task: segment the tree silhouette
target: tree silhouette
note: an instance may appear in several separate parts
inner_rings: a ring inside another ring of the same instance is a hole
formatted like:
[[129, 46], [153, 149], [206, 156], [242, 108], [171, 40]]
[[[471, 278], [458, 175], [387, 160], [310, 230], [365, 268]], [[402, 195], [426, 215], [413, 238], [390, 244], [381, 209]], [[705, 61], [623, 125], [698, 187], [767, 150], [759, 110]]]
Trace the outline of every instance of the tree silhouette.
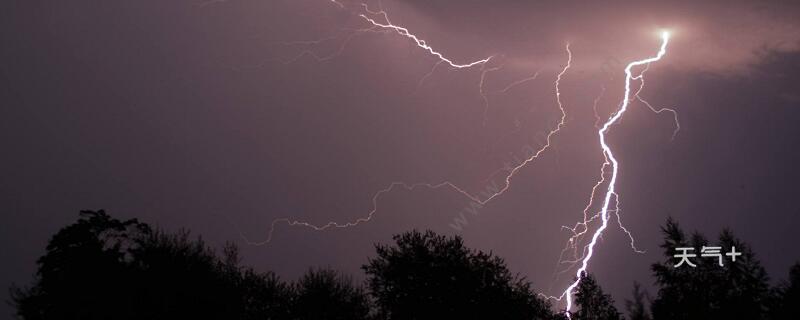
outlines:
[[12, 300], [21, 319], [157, 319], [180, 318], [304, 320], [349, 319], [431, 319], [454, 318], [545, 319], [556, 317], [549, 311], [549, 304], [538, 298], [525, 280], [511, 274], [501, 258], [466, 248], [459, 237], [447, 238], [431, 233], [411, 232], [395, 237], [397, 247], [377, 246], [378, 256], [363, 267], [367, 273], [372, 296], [379, 306], [375, 309], [367, 292], [349, 278], [329, 269], [311, 270], [295, 283], [287, 285], [271, 272], [261, 273], [239, 265], [238, 251], [234, 245], [225, 246], [222, 259], [199, 238], [190, 238], [188, 231], [169, 233], [154, 230], [136, 220], [121, 221], [112, 218], [102, 211], [82, 211], [78, 221], [60, 230], [49, 242], [45, 255], [38, 260], [39, 270], [30, 288], [12, 288]]
[[[188, 231], [166, 234], [134, 219], [123, 221], [112, 218], [102, 211], [82, 211], [78, 220], [58, 231], [49, 241], [44, 255], [37, 261], [38, 270], [31, 286], [25, 288], [11, 287], [11, 298], [20, 319], [197, 319], [345, 320], [502, 319], [564, 319], [565, 315], [552, 313], [549, 303], [537, 296], [525, 279], [510, 272], [502, 259], [492, 254], [466, 248], [459, 236], [447, 237], [428, 232], [413, 231], [394, 236], [392, 245], [376, 245], [376, 256], [361, 268], [366, 272], [367, 290], [339, 272], [329, 269], [311, 269], [297, 281], [287, 285], [271, 272], [260, 272], [241, 266], [237, 248], [230, 244], [225, 246], [220, 257], [201, 238], [191, 238]], [[631, 320], [692, 319], [800, 319], [800, 263], [791, 268], [788, 279], [775, 288], [769, 288], [767, 274], [750, 247], [727, 230], [720, 234], [715, 244], [727, 253], [733, 246], [741, 254], [735, 262], [726, 257], [721, 267], [716, 258], [700, 257], [692, 259], [696, 267], [686, 265], [676, 268], [675, 247], [692, 247], [698, 253], [711, 243], [697, 232], [688, 237], [674, 220], [669, 219], [663, 227], [665, 260], [651, 265], [659, 293], [650, 306], [652, 319], [644, 302], [649, 299], [638, 284], [634, 283], [633, 300], [625, 302]], [[605, 294], [592, 275], [584, 275], [575, 291], [576, 312], [572, 315], [575, 320], [614, 320], [622, 318], [609, 294]]]
[[625, 303], [628, 314], [630, 320], [652, 320], [647, 310], [647, 307], [645, 303], [645, 299], [649, 300], [649, 297], [646, 292], [642, 291], [641, 286], [638, 282], [634, 282], [633, 293], [633, 300], [626, 300], [626, 303]]
[[592, 275], [582, 275], [579, 283], [575, 291], [575, 301], [579, 309], [574, 315], [573, 319], [580, 320], [617, 320], [621, 319], [621, 315], [614, 306], [614, 301], [610, 295], [604, 293]]
[[709, 246], [709, 242], [697, 232], [689, 240], [675, 221], [670, 218], [662, 229], [666, 239], [662, 246], [666, 260], [651, 266], [656, 278], [656, 284], [660, 286], [657, 297], [651, 306], [653, 318], [657, 320], [664, 319], [765, 319], [770, 294], [766, 272], [749, 247], [727, 230], [720, 235], [717, 246], [721, 246], [725, 250], [729, 250], [733, 245], [742, 255], [734, 262], [728, 261], [724, 267], [720, 267], [716, 258], [697, 258], [692, 260], [696, 267], [685, 265], [675, 268], [675, 247], [693, 247], [695, 253], [700, 253], [703, 246]]
[[782, 282], [775, 290], [775, 298], [771, 306], [770, 318], [777, 320], [787, 320], [800, 318], [800, 263], [797, 263], [791, 267], [789, 274], [789, 279]]
[[238, 285], [242, 299], [242, 312], [241, 319], [247, 320], [266, 319], [278, 320], [281, 319], [290, 319], [291, 309], [292, 292], [289, 286], [282, 282], [274, 273], [270, 272], [262, 273], [256, 272], [249, 268], [245, 268], [240, 274]]
[[112, 218], [102, 211], [82, 211], [79, 221], [60, 230], [49, 242], [45, 255], [38, 260], [39, 269], [33, 285], [29, 288], [11, 288], [12, 302], [17, 307], [17, 315], [23, 319], [155, 319], [178, 318], [259, 319], [289, 319], [290, 290], [271, 273], [257, 273], [250, 269], [238, 267], [235, 247], [227, 247], [225, 260], [221, 260], [199, 239], [191, 240], [186, 231], [173, 234], [154, 231], [147, 225], [134, 220], [120, 221]]
[[721, 314], [728, 319], [740, 318], [755, 319], [762, 319], [766, 318], [768, 305], [771, 298], [769, 279], [766, 271], [756, 257], [750, 246], [734, 236], [732, 232], [726, 229], [719, 235], [718, 246], [727, 249], [734, 247], [743, 254], [734, 262], [727, 261], [722, 269], [722, 281], [716, 284], [714, 291], [720, 301]]
[[102, 210], [97, 212], [89, 211], [82, 211], [77, 222], [62, 229], [52, 237], [46, 248], [46, 254], [37, 261], [39, 267], [34, 285], [29, 289], [12, 288], [12, 300], [17, 308], [17, 315], [25, 319], [122, 319], [131, 318], [135, 311], [135, 300], [128, 290], [136, 284], [134, 272], [127, 263], [131, 258], [129, 249], [137, 246], [135, 238], [142, 234], [150, 233], [150, 227], [135, 220], [121, 221], [111, 218]]
[[354, 285], [351, 279], [331, 269], [322, 269], [316, 270], [310, 269], [294, 286], [295, 299], [293, 303], [293, 319], [304, 320], [350, 320], [369, 319], [370, 308], [369, 299], [363, 289]]
[[448, 238], [429, 231], [422, 233], [414, 231], [394, 236], [395, 245], [376, 245], [377, 257], [370, 260], [363, 268], [367, 274], [369, 287], [378, 307], [381, 317], [387, 319], [544, 319], [555, 317], [549, 309], [549, 304], [538, 298], [527, 281], [511, 274], [502, 259], [493, 255], [467, 249], [459, 236]]
[[139, 240], [140, 245], [132, 251], [134, 258], [132, 264], [136, 271], [136, 289], [142, 318], [167, 317], [165, 318], [223, 318], [227, 317], [238, 318], [240, 310], [242, 310], [235, 279], [227, 272], [229, 267], [219, 260], [211, 249], [200, 239], [190, 241], [188, 232], [182, 231], [176, 234], [169, 234], [161, 232], [154, 232]]

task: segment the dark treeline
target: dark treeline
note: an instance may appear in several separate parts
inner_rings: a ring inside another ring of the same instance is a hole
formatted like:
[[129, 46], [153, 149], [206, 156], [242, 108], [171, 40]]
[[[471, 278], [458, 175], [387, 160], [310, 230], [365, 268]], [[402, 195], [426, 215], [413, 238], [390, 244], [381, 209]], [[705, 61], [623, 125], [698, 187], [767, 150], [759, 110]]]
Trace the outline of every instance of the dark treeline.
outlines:
[[[11, 301], [20, 319], [276, 319], [348, 319], [567, 319], [566, 315], [537, 294], [526, 279], [510, 272], [503, 260], [495, 255], [467, 248], [459, 236], [447, 237], [430, 232], [411, 231], [395, 236], [393, 244], [376, 244], [376, 253], [361, 267], [366, 276], [364, 283], [357, 283], [349, 277], [331, 269], [310, 269], [297, 281], [284, 281], [271, 272], [259, 272], [241, 265], [236, 246], [226, 245], [219, 255], [199, 238], [191, 238], [187, 232], [165, 233], [136, 220], [119, 221], [100, 211], [83, 211], [77, 222], [62, 229], [51, 238], [42, 257], [37, 262], [38, 268], [32, 285], [11, 288]], [[672, 219], [664, 227], [664, 260], [651, 266], [658, 291], [654, 299], [634, 283], [632, 298], [624, 302], [630, 319], [800, 319], [800, 264], [793, 267], [787, 280], [774, 287], [769, 286], [767, 274], [748, 246], [727, 230], [722, 233], [714, 244], [727, 248], [734, 245], [743, 255], [735, 262], [719, 268], [714, 259], [693, 259], [698, 266], [675, 268], [674, 247], [707, 247], [712, 243], [698, 233], [687, 237]], [[612, 297], [604, 292], [592, 275], [585, 275], [576, 290], [572, 319], [623, 319]]]

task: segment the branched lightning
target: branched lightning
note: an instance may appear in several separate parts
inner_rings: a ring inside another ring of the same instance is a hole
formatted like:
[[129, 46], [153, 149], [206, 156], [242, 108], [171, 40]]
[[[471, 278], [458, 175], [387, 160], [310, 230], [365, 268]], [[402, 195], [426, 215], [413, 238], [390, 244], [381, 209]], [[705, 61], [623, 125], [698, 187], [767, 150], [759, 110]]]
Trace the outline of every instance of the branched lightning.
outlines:
[[[393, 30], [398, 34], [406, 37], [412, 40], [415, 44], [440, 60], [443, 61], [452, 67], [460, 69], [464, 68], [468, 68], [486, 63], [493, 57], [491, 56], [478, 60], [463, 64], [460, 64], [455, 62], [436, 51], [423, 40], [411, 33], [406, 28], [389, 23], [387, 18], [386, 24], [377, 21], [363, 14], [357, 15], [377, 27]], [[386, 16], [385, 11], [379, 11], [382, 15]]]
[[[635, 76], [632, 73], [633, 68], [642, 65], [646, 66], [661, 59], [666, 53], [666, 48], [669, 38], [669, 33], [662, 32], [662, 44], [656, 56], [629, 63], [625, 69], [625, 91], [620, 108], [605, 122], [598, 132], [600, 143], [605, 160], [600, 181], [593, 189], [589, 207], [594, 199], [594, 192], [605, 180], [605, 168], [610, 166], [611, 174], [604, 198], [602, 208], [599, 214], [602, 223], [594, 232], [589, 244], [585, 246], [585, 253], [580, 261], [581, 265], [575, 275], [576, 279], [562, 294], [559, 299], [566, 297], [566, 311], [570, 310], [572, 306], [572, 292], [579, 284], [582, 277], [586, 272], [594, 252], [595, 246], [608, 225], [610, 211], [614, 211], [619, 221], [619, 203], [616, 191], [616, 184], [618, 176], [618, 162], [606, 140], [606, 134], [609, 130], [622, 116], [626, 111], [631, 100], [631, 80], [642, 80], [642, 74]], [[586, 220], [582, 223], [584, 230], [575, 236], [583, 235], [589, 227], [585, 227], [590, 220], [596, 219], [596, 216]], [[615, 209], [609, 210], [613, 198]], [[625, 233], [631, 234], [619, 222]]]
[[[559, 257], [556, 267], [555, 280], [558, 280], [559, 276], [567, 272], [576, 264], [582, 261], [585, 257], [588, 245], [584, 246], [580, 256], [578, 251], [580, 240], [588, 231], [588, 224], [601, 217], [602, 212], [596, 212], [589, 217], [589, 210], [593, 207], [596, 191], [605, 182], [606, 168], [611, 164], [606, 156], [601, 169], [600, 179], [596, 182], [591, 191], [589, 201], [583, 212], [584, 218], [582, 222], [578, 222], [572, 227], [562, 226], [562, 229], [569, 231], [572, 235], [567, 242]], [[655, 108], [648, 102], [641, 98], [640, 94], [644, 87], [644, 74], [649, 68], [649, 62], [642, 71], [636, 76], [630, 79], [640, 81], [639, 87], [634, 95], [635, 98], [646, 106], [655, 113], [659, 114], [666, 111], [672, 113], [674, 121], [675, 127], [671, 138], [674, 139], [680, 129], [677, 112], [673, 109], [667, 108]], [[619, 200], [615, 193], [614, 198], [615, 209], [609, 211], [615, 214], [618, 226], [628, 237], [630, 241], [630, 246], [634, 252], [641, 253], [645, 253], [636, 247], [632, 234], [622, 223], [620, 215]], [[598, 103], [605, 93], [606, 87], [602, 86], [601, 90], [597, 97], [593, 100], [593, 110], [595, 118], [595, 128], [600, 129], [601, 118], [598, 109]], [[565, 255], [571, 251], [572, 259], [565, 259]], [[566, 264], [566, 268], [561, 267]]]
[[378, 201], [381, 196], [392, 191], [397, 188], [401, 187], [410, 191], [419, 188], [436, 189], [445, 188], [449, 188], [478, 204], [484, 205], [507, 191], [510, 187], [512, 179], [517, 172], [527, 165], [535, 160], [551, 146], [553, 136], [559, 132], [564, 126], [566, 119], [566, 112], [560, 97], [560, 82], [563, 76], [571, 66], [572, 54], [568, 43], [566, 49], [568, 57], [567, 62], [563, 69], [558, 74], [554, 83], [557, 105], [560, 111], [561, 115], [559, 122], [554, 128], [550, 130], [546, 137], [546, 143], [529, 157], [510, 169], [505, 177], [503, 187], [482, 199], [451, 182], [447, 181], [439, 183], [418, 183], [410, 184], [402, 182], [393, 182], [385, 188], [380, 190], [373, 195], [372, 200], [372, 208], [366, 216], [358, 218], [352, 221], [343, 223], [332, 221], [322, 225], [319, 225], [304, 221], [281, 218], [272, 221], [265, 240], [258, 242], [250, 241], [242, 234], [240, 234], [245, 241], [249, 244], [256, 245], [263, 245], [271, 242], [275, 229], [278, 224], [285, 224], [289, 226], [297, 226], [309, 228], [316, 231], [321, 231], [332, 228], [343, 228], [352, 227], [371, 220], [378, 208]]
[[[330, 54], [324, 56], [317, 54], [311, 50], [304, 50], [297, 55], [287, 60], [281, 61], [285, 64], [289, 64], [294, 62], [305, 56], [310, 56], [319, 62], [327, 61], [341, 54], [352, 39], [357, 36], [366, 33], [379, 33], [392, 32], [409, 39], [418, 47], [422, 49], [439, 60], [432, 69], [420, 82], [420, 83], [432, 73], [440, 63], [445, 63], [454, 69], [464, 69], [485, 64], [491, 60], [494, 56], [489, 56], [484, 58], [464, 63], [458, 63], [433, 48], [425, 41], [405, 27], [397, 25], [392, 23], [387, 12], [381, 9], [377, 10], [370, 9], [368, 5], [364, 3], [360, 3], [355, 7], [360, 7], [361, 12], [354, 12], [355, 15], [367, 23], [368, 27], [353, 30], [348, 34], [340, 44], [337, 50]], [[316, 40], [286, 42], [283, 44], [300, 45], [312, 45], [340, 38], [340, 35], [335, 35]], [[345, 10], [349, 9], [345, 4], [336, 0], [328, 0], [339, 8]], [[380, 21], [376, 18], [380, 16]]]
[[[567, 242], [559, 257], [556, 267], [555, 280], [568, 271], [576, 264], [582, 262], [586, 255], [591, 243], [584, 246], [580, 256], [578, 250], [580, 241], [586, 234], [589, 229], [588, 224], [594, 221], [602, 216], [603, 212], [601, 211], [589, 216], [589, 211], [594, 204], [595, 195], [598, 188], [605, 182], [606, 168], [612, 164], [604, 152], [604, 162], [601, 168], [600, 178], [596, 183], [592, 189], [588, 203], [583, 212], [584, 218], [582, 222], [578, 222], [572, 227], [562, 226], [562, 229], [569, 231], [572, 235]], [[673, 109], [669, 108], [655, 108], [650, 103], [643, 99], [640, 95], [644, 87], [644, 74], [649, 70], [650, 62], [648, 62], [640, 73], [635, 76], [631, 76], [629, 80], [639, 80], [639, 86], [634, 95], [635, 99], [641, 102], [649, 109], [657, 114], [664, 112], [672, 113], [675, 126], [671, 139], [674, 139], [680, 129], [677, 112]], [[630, 246], [633, 251], [639, 253], [645, 253], [637, 248], [635, 244], [635, 240], [632, 234], [623, 224], [620, 215], [620, 204], [617, 193], [614, 193], [614, 202], [615, 208], [607, 211], [614, 213], [619, 227], [628, 237], [630, 242]], [[606, 91], [606, 87], [603, 86], [600, 93], [594, 100], [593, 109], [596, 120], [595, 125], [596, 129], [603, 129], [599, 126], [600, 118], [597, 107], [599, 101]], [[572, 259], [565, 259], [565, 254], [571, 251]], [[623, 103], [632, 101], [633, 98], [620, 102], [619, 106], [621, 107]], [[560, 267], [566, 263], [566, 268]]]
[[[619, 164], [606, 140], [606, 135], [612, 126], [618, 123], [632, 101], [637, 100], [655, 113], [669, 112], [673, 114], [676, 127], [672, 137], [674, 138], [680, 128], [676, 110], [668, 108], [656, 108], [640, 96], [644, 86], [644, 74], [651, 63], [658, 61], [665, 55], [670, 34], [663, 32], [661, 48], [656, 56], [629, 63], [624, 70], [626, 75], [622, 102], [617, 105], [618, 109], [600, 126], [601, 120], [597, 107], [606, 90], [605, 85], [594, 100], [593, 109], [596, 119], [595, 126], [598, 130], [599, 141], [604, 159], [598, 179], [592, 188], [588, 201], [583, 210], [583, 220], [570, 227], [562, 226], [570, 235], [556, 265], [557, 275], [567, 272], [575, 266], [580, 265], [575, 274], [576, 279], [557, 297], [548, 297], [560, 301], [566, 297], [566, 312], [572, 308], [572, 295], [582, 276], [586, 273], [598, 240], [606, 229], [613, 213], [620, 229], [629, 237], [631, 248], [637, 252], [643, 252], [636, 247], [633, 235], [623, 224], [620, 215], [620, 203], [616, 188]], [[536, 160], [551, 147], [553, 137], [565, 126], [566, 112], [561, 97], [560, 85], [563, 77], [571, 66], [573, 56], [568, 42], [565, 49], [568, 59], [553, 83], [556, 104], [560, 112], [559, 122], [549, 130], [540, 148], [514, 166], [507, 166], [491, 174], [489, 180], [504, 172], [502, 186], [495, 191], [477, 196], [449, 181], [434, 183], [417, 183], [393, 182], [372, 195], [372, 207], [366, 215], [347, 222], [332, 221], [321, 224], [287, 218], [274, 219], [271, 223], [265, 240], [258, 242], [250, 241], [241, 234], [248, 244], [263, 245], [271, 242], [277, 225], [304, 227], [317, 231], [335, 228], [348, 228], [370, 221], [377, 212], [381, 197], [398, 189], [412, 191], [419, 188], [430, 189], [449, 189], [480, 205], [484, 205], [503, 194], [510, 188], [512, 180], [519, 171]], [[365, 33], [391, 33], [407, 38], [413, 44], [438, 60], [419, 81], [418, 88], [443, 64], [453, 69], [480, 67], [479, 93], [484, 105], [484, 126], [490, 107], [489, 94], [503, 94], [517, 86], [537, 78], [539, 71], [529, 77], [515, 81], [498, 91], [487, 91], [484, 86], [488, 74], [501, 69], [503, 65], [490, 67], [489, 63], [495, 55], [468, 62], [457, 62], [431, 47], [428, 43], [405, 27], [392, 23], [387, 12], [382, 9], [373, 10], [363, 3], [353, 6], [334, 0], [328, 0], [340, 9], [349, 10], [367, 24], [365, 28], [348, 30], [337, 50], [328, 55], [319, 55], [310, 50], [305, 50], [283, 63], [292, 63], [305, 56], [310, 56], [319, 61], [325, 61], [341, 54], [352, 38]], [[317, 40], [286, 42], [287, 45], [309, 46], [342, 38], [341, 33]], [[595, 197], [604, 185], [606, 189], [600, 210], [596, 212], [591, 211], [598, 201]], [[590, 233], [590, 225], [595, 225], [599, 219], [599, 224], [594, 231], [588, 244], [581, 245]], [[631, 89], [631, 80], [639, 80], [639, 87], [635, 91]], [[633, 74], [635, 67], [644, 67], [637, 75]], [[569, 267], [561, 269], [565, 263]]]
[[[652, 106], [649, 102], [645, 100], [637, 93], [635, 96], [637, 100], [641, 102], [651, 110], [655, 113], [659, 114], [663, 112], [668, 112], [672, 114], [674, 119], [675, 127], [672, 134], [671, 138], [673, 141], [675, 137], [680, 129], [680, 123], [679, 123], [677, 111], [671, 108], [666, 108], [664, 107], [660, 108], [656, 108]], [[644, 82], [643, 77], [641, 80], [643, 85]]]

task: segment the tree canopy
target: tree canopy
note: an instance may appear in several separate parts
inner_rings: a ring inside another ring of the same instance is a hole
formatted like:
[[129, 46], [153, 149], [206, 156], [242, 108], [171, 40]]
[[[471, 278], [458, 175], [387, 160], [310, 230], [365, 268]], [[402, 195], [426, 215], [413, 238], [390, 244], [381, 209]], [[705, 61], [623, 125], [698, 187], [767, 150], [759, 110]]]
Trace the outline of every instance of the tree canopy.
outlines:
[[[11, 286], [11, 298], [18, 318], [30, 320], [49, 319], [155, 319], [179, 318], [222, 319], [320, 320], [528, 319], [566, 319], [563, 310], [554, 312], [550, 303], [539, 296], [525, 278], [511, 272], [503, 259], [493, 254], [468, 248], [461, 237], [439, 235], [431, 231], [410, 231], [394, 236], [392, 243], [375, 245], [375, 254], [362, 267], [366, 278], [361, 282], [330, 268], [312, 268], [295, 281], [284, 281], [274, 273], [241, 266], [237, 247], [231, 244], [224, 246], [220, 255], [198, 237], [191, 237], [188, 231], [168, 232], [157, 230], [135, 219], [120, 221], [101, 211], [82, 211], [77, 221], [59, 230], [48, 242], [43, 256], [37, 260], [38, 268], [33, 283], [26, 287]], [[713, 244], [697, 231], [689, 237], [672, 218], [663, 227], [663, 260], [651, 265], [658, 295], [652, 301], [638, 284], [634, 284], [633, 299], [625, 303], [631, 320], [694, 319], [758, 319], [777, 320], [800, 319], [800, 263], [792, 266], [787, 279], [772, 288], [766, 272], [750, 246], [728, 230], [722, 231]], [[574, 292], [575, 305], [570, 317], [576, 320], [616, 320], [622, 318], [613, 298], [603, 291], [595, 276], [584, 274]], [[692, 247], [698, 253], [703, 246], [734, 247], [742, 255], [720, 267], [716, 259], [700, 258], [692, 260], [696, 267], [676, 267], [675, 249], [679, 247]]]
[[596, 279], [591, 275], [583, 275], [580, 280], [575, 292], [575, 301], [579, 309], [574, 315], [573, 319], [578, 320], [617, 320], [621, 319], [621, 315], [615, 307], [613, 298], [609, 295], [603, 292], [602, 288], [598, 285]]
[[368, 285], [377, 302], [381, 315], [386, 319], [547, 319], [553, 317], [548, 304], [534, 293], [529, 282], [511, 273], [502, 259], [491, 254], [468, 249], [460, 237], [444, 237], [431, 231], [423, 232], [412, 231], [394, 237], [394, 245], [376, 245], [377, 257], [371, 259], [363, 268], [368, 277]]
[[668, 219], [662, 230], [665, 237], [663, 245], [665, 260], [651, 265], [659, 289], [657, 298], [652, 303], [653, 319], [766, 319], [767, 309], [771, 296], [766, 272], [748, 245], [736, 237], [728, 230], [722, 231], [715, 245], [727, 249], [734, 247], [743, 254], [734, 262], [729, 262], [722, 268], [716, 259], [694, 259], [695, 267], [684, 266], [675, 268], [675, 247], [693, 247], [695, 252], [701, 252], [702, 247], [712, 245], [702, 234], [694, 233], [691, 237], [687, 237], [684, 232], [673, 219]]

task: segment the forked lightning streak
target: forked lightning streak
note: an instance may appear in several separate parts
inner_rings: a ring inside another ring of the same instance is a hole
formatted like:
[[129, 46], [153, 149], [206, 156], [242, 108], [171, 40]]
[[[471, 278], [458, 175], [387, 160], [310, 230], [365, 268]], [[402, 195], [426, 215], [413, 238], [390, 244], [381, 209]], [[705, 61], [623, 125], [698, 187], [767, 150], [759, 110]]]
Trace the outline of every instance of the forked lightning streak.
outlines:
[[[639, 96], [644, 86], [644, 74], [651, 63], [658, 61], [666, 54], [666, 49], [669, 39], [669, 32], [662, 32], [662, 44], [656, 56], [629, 63], [624, 70], [625, 74], [624, 96], [616, 111], [599, 127], [600, 118], [597, 112], [597, 103], [606, 89], [605, 86], [594, 102], [593, 108], [597, 122], [599, 140], [604, 159], [599, 179], [592, 188], [588, 203], [583, 211], [583, 221], [577, 223], [572, 227], [562, 227], [572, 233], [558, 260], [558, 264], [581, 264], [575, 274], [575, 280], [557, 297], [548, 297], [560, 301], [566, 297], [565, 307], [568, 312], [572, 307], [572, 295], [581, 278], [587, 271], [598, 240], [608, 226], [610, 215], [613, 211], [620, 229], [629, 237], [631, 248], [637, 252], [643, 252], [636, 248], [632, 234], [623, 225], [620, 217], [619, 196], [616, 191], [616, 184], [618, 177], [619, 164], [606, 140], [606, 135], [612, 125], [616, 124], [629, 107], [631, 101], [637, 100], [656, 113], [669, 112], [673, 114], [676, 127], [673, 133], [673, 139], [680, 128], [676, 111], [668, 108], [656, 108]], [[567, 62], [557, 75], [554, 83], [555, 99], [561, 114], [558, 124], [547, 133], [545, 143], [533, 155], [507, 170], [502, 188], [482, 199], [449, 181], [438, 183], [415, 183], [393, 182], [372, 196], [372, 208], [367, 215], [349, 222], [337, 222], [333, 221], [320, 225], [288, 218], [272, 220], [265, 241], [255, 242], [245, 239], [249, 244], [262, 245], [271, 242], [277, 225], [282, 224], [305, 227], [318, 231], [334, 228], [348, 228], [370, 221], [378, 210], [378, 202], [383, 195], [398, 189], [413, 190], [419, 188], [435, 189], [448, 188], [464, 196], [477, 204], [484, 205], [506, 192], [510, 187], [512, 178], [523, 168], [534, 161], [551, 146], [552, 138], [565, 126], [566, 114], [561, 98], [560, 83], [564, 75], [571, 66], [572, 52], [568, 43], [566, 44]], [[486, 65], [495, 55], [465, 63], [457, 62], [431, 47], [428, 43], [405, 27], [393, 24], [385, 10], [373, 11], [364, 3], [358, 5], [364, 11], [353, 13], [370, 25], [366, 28], [354, 30], [345, 40], [334, 55], [321, 57], [309, 51], [305, 51], [288, 62], [293, 62], [303, 55], [310, 54], [321, 62], [341, 53], [347, 43], [357, 34], [367, 32], [390, 32], [409, 39], [412, 43], [432, 56], [438, 59], [429, 72], [420, 79], [419, 86], [443, 63], [453, 69], [462, 69], [482, 66], [479, 86], [481, 98], [484, 102], [484, 125], [489, 107], [488, 95], [484, 88], [485, 77], [490, 72], [498, 70], [502, 67], [487, 67]], [[600, 211], [590, 216], [589, 212], [594, 205], [596, 193], [603, 185], [607, 185]], [[581, 240], [590, 230], [589, 224], [600, 218], [600, 225], [592, 234], [591, 241], [583, 246], [580, 256], [578, 250]], [[504, 93], [514, 86], [536, 78], [539, 71], [531, 77], [514, 82], [498, 92]], [[316, 44], [336, 37], [294, 43], [306, 45]], [[632, 93], [631, 80], [641, 81], [638, 90]], [[348, 6], [336, 0], [329, 0], [340, 8], [347, 10]], [[644, 69], [634, 76], [633, 69], [644, 65]], [[571, 250], [573, 259], [565, 260], [564, 255]], [[569, 271], [570, 267], [557, 274]]]

